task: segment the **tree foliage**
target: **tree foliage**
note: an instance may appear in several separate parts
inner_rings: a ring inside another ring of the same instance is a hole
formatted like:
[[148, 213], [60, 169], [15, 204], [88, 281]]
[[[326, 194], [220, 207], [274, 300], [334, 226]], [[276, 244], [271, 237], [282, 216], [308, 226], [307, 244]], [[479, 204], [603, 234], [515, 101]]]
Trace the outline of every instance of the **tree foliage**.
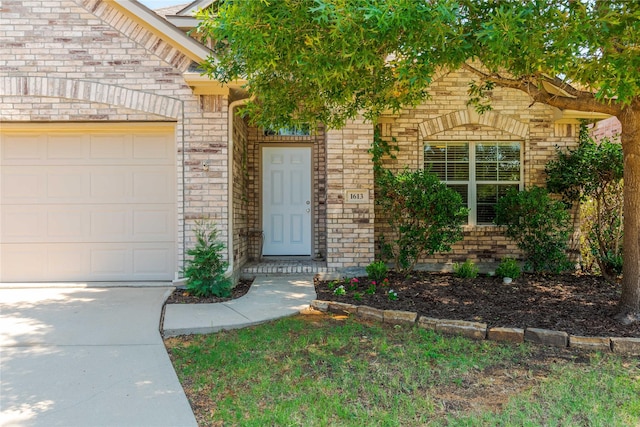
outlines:
[[[262, 124], [276, 126], [319, 121], [334, 127], [342, 125], [346, 119], [363, 110], [368, 118], [374, 118], [385, 110], [414, 104], [425, 97], [433, 75], [444, 64], [457, 67], [467, 55], [461, 45], [463, 31], [456, 1], [440, 1], [440, 7], [432, 7], [430, 3], [412, 0], [348, 0], [334, 1], [312, 0], [280, 0], [276, 1], [227, 1], [217, 12], [203, 11], [198, 15], [202, 20], [199, 30], [202, 35], [214, 41], [214, 54], [204, 66], [206, 72], [222, 83], [245, 78], [249, 81], [248, 90], [258, 98], [248, 106], [252, 117]], [[430, 52], [420, 58], [423, 52]]]
[[199, 14], [201, 36], [212, 41], [214, 53], [203, 66], [205, 73], [223, 82], [246, 78], [249, 94], [255, 99], [247, 107], [255, 123], [278, 125], [320, 121], [331, 127], [340, 126], [361, 111], [374, 121], [382, 111], [414, 105], [428, 97], [428, 88], [437, 73], [462, 67], [476, 75], [474, 102], [482, 110], [490, 107], [487, 84], [523, 91], [533, 100], [559, 108], [616, 115], [622, 124], [621, 138], [625, 160], [624, 215], [625, 226], [624, 267], [620, 312], [629, 321], [640, 321], [640, 186], [640, 2], [625, 0], [275, 0], [246, 1], [228, 0], [221, 5], [215, 17], [206, 11]]

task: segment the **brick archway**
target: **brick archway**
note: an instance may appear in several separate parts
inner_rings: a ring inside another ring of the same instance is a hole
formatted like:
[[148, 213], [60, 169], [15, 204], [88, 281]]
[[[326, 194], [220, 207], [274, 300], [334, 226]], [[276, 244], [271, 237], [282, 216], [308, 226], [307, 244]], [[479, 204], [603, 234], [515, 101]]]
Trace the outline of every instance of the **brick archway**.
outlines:
[[506, 116], [494, 111], [485, 112], [484, 114], [479, 114], [473, 110], [468, 109], [464, 110], [460, 110], [425, 121], [419, 125], [420, 136], [424, 139], [453, 128], [460, 126], [471, 124], [475, 124], [487, 126], [500, 129], [523, 138], [526, 138], [529, 132], [529, 126], [525, 123], [508, 116]]
[[0, 82], [0, 96], [37, 96], [78, 100], [87, 101], [122, 107], [151, 114], [178, 119], [181, 113], [182, 102], [177, 99], [145, 92], [137, 91], [119, 86], [88, 81], [45, 77], [1, 77]]

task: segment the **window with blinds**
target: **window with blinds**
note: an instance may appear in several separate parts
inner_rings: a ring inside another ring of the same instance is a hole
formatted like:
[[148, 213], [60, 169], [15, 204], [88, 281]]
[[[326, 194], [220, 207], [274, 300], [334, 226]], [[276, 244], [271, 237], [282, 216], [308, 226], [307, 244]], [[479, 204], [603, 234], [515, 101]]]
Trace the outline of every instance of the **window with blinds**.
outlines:
[[427, 141], [424, 146], [424, 166], [432, 171], [448, 186], [460, 194], [464, 202], [470, 210], [469, 224], [492, 224], [495, 217], [495, 207], [499, 198], [505, 194], [509, 188], [521, 188], [522, 184], [521, 150], [522, 146], [521, 142], [503, 141], [460, 141], [438, 142]]

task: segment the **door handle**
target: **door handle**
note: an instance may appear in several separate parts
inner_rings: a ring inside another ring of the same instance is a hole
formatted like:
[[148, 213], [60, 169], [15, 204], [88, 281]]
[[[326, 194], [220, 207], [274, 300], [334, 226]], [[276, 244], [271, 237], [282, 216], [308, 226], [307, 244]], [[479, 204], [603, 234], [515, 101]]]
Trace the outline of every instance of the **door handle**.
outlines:
[[310, 213], [310, 209], [308, 207], [306, 210], [307, 213]]

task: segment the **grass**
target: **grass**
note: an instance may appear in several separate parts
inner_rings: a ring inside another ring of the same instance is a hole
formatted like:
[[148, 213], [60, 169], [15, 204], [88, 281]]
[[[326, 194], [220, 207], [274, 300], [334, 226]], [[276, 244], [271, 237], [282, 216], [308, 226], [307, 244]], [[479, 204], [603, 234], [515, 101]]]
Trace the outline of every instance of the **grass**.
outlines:
[[542, 347], [503, 345], [487, 341], [473, 341], [458, 337], [446, 337], [415, 327], [363, 323], [352, 319], [310, 314], [289, 318], [252, 328], [209, 335], [166, 339], [172, 360], [201, 426], [224, 425], [261, 426], [267, 425], [342, 426], [423, 426], [565, 425], [626, 426], [640, 425], [640, 361], [611, 355], [589, 354]]

